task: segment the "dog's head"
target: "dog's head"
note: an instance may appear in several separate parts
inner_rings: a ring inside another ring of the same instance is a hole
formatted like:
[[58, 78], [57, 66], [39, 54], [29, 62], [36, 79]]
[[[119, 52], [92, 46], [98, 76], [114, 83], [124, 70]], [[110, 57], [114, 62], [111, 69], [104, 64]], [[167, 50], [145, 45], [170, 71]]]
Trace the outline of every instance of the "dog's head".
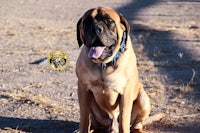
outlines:
[[77, 24], [77, 38], [79, 46], [80, 48], [83, 43], [88, 49], [88, 58], [91, 58], [93, 62], [98, 63], [107, 63], [111, 61], [119, 49], [120, 48], [120, 44], [122, 40], [123, 33], [126, 32], [126, 34], [129, 34], [130, 29], [129, 25], [126, 20], [123, 16], [112, 9], [103, 7], [97, 7], [99, 8], [94, 8], [87, 11], [79, 20]]

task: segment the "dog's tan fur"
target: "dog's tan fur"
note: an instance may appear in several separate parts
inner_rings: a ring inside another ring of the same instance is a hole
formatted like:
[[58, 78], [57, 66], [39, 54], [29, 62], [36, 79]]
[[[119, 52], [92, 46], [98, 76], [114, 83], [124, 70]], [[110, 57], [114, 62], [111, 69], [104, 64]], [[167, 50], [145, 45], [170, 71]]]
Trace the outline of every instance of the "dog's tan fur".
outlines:
[[[80, 133], [87, 133], [91, 130], [95, 130], [93, 131], [96, 132], [100, 131], [101, 127], [109, 127], [111, 132], [128, 133], [136, 131], [142, 132], [142, 122], [149, 117], [150, 109], [150, 103], [149, 98], [144, 90], [142, 85], [138, 79], [138, 72], [136, 64], [136, 58], [129, 35], [128, 34], [126, 45], [126, 51], [122, 54], [118, 58], [115, 66], [108, 66], [105, 70], [101, 70], [99, 63], [94, 61], [87, 56], [89, 51], [87, 47], [83, 46], [76, 65], [76, 72], [78, 79], [78, 94], [80, 109]], [[128, 24], [126, 20], [123, 20], [123, 24], [121, 19], [125, 19], [119, 14], [110, 8], [101, 8], [102, 12], [107, 14], [115, 21], [116, 25], [116, 31], [118, 35], [118, 42], [116, 46], [112, 56], [102, 61], [101, 63], [105, 63], [110, 62], [116, 53], [119, 49], [122, 38], [123, 33]], [[76, 30], [80, 32], [80, 39], [83, 40], [84, 38], [83, 30], [82, 26], [84, 19], [90, 13], [86, 13], [80, 20], [78, 30]], [[91, 12], [93, 19], [97, 13], [97, 9], [94, 9], [89, 12]]]

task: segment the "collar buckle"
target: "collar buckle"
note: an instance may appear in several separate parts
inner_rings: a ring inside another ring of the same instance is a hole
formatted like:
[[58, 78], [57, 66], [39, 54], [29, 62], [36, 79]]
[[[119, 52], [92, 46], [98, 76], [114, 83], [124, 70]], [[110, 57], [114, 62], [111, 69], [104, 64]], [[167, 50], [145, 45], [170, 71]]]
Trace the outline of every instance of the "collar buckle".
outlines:
[[101, 63], [101, 67], [102, 71], [106, 69], [107, 65], [106, 63]]

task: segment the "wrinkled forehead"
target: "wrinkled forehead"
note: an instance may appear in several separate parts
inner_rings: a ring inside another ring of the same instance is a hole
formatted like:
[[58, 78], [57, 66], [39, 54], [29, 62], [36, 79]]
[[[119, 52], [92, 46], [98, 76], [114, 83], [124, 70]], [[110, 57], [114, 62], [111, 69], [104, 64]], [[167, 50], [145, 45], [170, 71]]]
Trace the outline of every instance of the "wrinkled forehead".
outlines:
[[109, 18], [116, 22], [120, 22], [120, 18], [117, 12], [110, 8], [98, 7], [100, 8], [95, 8], [88, 11], [85, 16], [88, 16], [86, 17], [90, 16], [94, 19], [98, 21], [99, 20], [101, 20], [105, 18]]

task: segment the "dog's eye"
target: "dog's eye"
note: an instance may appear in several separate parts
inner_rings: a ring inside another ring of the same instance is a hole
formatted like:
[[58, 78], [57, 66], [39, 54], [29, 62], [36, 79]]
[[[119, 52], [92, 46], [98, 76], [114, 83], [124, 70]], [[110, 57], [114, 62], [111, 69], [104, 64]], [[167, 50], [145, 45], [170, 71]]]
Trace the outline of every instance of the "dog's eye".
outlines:
[[108, 21], [108, 22], [112, 23], [113, 21], [113, 20], [109, 18]]
[[114, 29], [115, 25], [115, 22], [111, 19], [109, 17], [108, 22], [108, 23], [111, 29]]
[[115, 22], [111, 19], [110, 18], [107, 20], [110, 25], [115, 24]]

